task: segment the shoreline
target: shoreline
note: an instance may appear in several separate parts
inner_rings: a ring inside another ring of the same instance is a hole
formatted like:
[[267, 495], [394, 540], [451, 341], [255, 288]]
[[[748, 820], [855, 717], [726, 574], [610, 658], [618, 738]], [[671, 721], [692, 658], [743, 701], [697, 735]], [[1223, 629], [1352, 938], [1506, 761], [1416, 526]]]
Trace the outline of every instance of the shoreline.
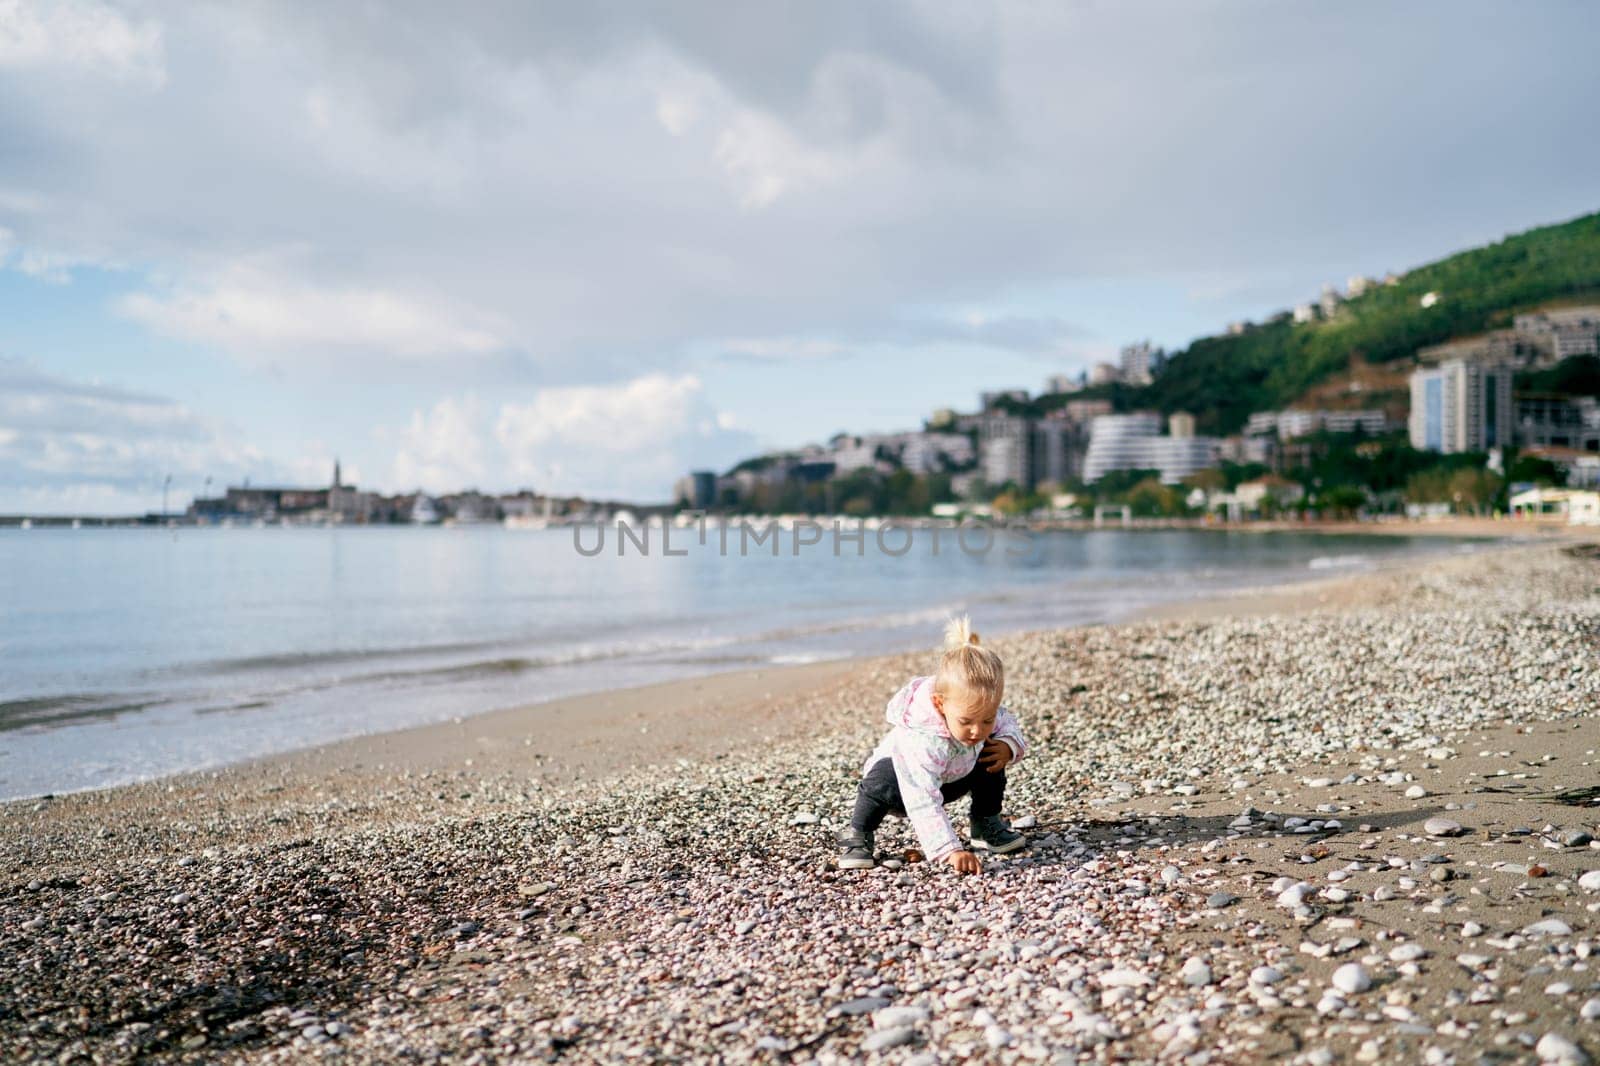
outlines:
[[[260, 780], [283, 775], [379, 774], [396, 765], [421, 774], [470, 767], [500, 773], [515, 765], [541, 788], [556, 783], [599, 780], [686, 757], [702, 758], [717, 751], [718, 741], [674, 734], [661, 710], [703, 705], [709, 726], [726, 732], [728, 743], [793, 735], [769, 706], [775, 685], [803, 689], [840, 684], [876, 664], [930, 658], [932, 638], [928, 649], [852, 656], [801, 664], [775, 664], [714, 672], [620, 688], [605, 688], [461, 716], [275, 751], [209, 767], [180, 770], [139, 781], [0, 799], [0, 810], [6, 805], [131, 790], [161, 790], [167, 786], [198, 787], [198, 783], [236, 773]], [[1293, 577], [1152, 604], [1115, 619], [1083, 623], [1071, 629], [1156, 620], [1254, 616], [1282, 611], [1295, 612], [1359, 600], [1367, 580], [1451, 557], [1433, 551], [1423, 556], [1379, 559], [1362, 570]], [[1351, 523], [1325, 529], [1293, 524], [1254, 523], [1248, 531], [1359, 534], [1374, 532], [1364, 523]], [[569, 744], [534, 737], [570, 717], [583, 726]], [[1503, 535], [1485, 538], [1471, 554], [1528, 546], [1530, 539]], [[1471, 537], [1459, 526], [1443, 523], [1438, 536]], [[1002, 632], [996, 639], [1017, 638], [1043, 630]], [[1539, 539], [1535, 543], [1556, 543], [1574, 539], [1570, 534], [1553, 540]], [[1210, 532], [1239, 532], [1237, 528], [1214, 526]]]
[[[1600, 550], [1569, 542], [1432, 558], [1414, 569], [1333, 577], [1292, 611], [1244, 595], [1225, 613], [1021, 634], [993, 641], [1008, 665], [1008, 698], [1033, 743], [1007, 788], [1006, 810], [1033, 842], [966, 881], [936, 863], [836, 872], [830, 841], [850, 803], [861, 756], [882, 732], [877, 707], [928, 654], [803, 667], [787, 688], [747, 676], [740, 691], [682, 688], [692, 715], [652, 687], [610, 708], [619, 732], [644, 712], [686, 730], [682, 757], [593, 779], [541, 766], [531, 745], [457, 759], [477, 741], [435, 732], [408, 766], [300, 754], [186, 779], [0, 806], [0, 955], [12, 961], [0, 1034], [21, 1056], [285, 1063], [338, 1054], [343, 1062], [655, 1058], [732, 1061], [775, 1057], [832, 1066], [863, 1057], [928, 1066], [977, 1058], [1332, 1063], [1526, 1057], [1534, 1046], [1581, 1046], [1600, 1007], [1600, 856], [1592, 774], [1600, 744]], [[361, 758], [400, 761], [406, 746], [387, 733]], [[888, 859], [913, 841], [897, 821], [878, 837]], [[753, 746], [718, 725], [754, 729]]]

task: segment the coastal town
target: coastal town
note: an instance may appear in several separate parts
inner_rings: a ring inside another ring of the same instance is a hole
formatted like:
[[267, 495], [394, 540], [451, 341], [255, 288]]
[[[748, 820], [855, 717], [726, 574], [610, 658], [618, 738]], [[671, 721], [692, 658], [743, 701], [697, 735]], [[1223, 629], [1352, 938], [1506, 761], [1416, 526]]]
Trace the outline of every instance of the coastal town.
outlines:
[[[695, 470], [678, 480], [669, 504], [605, 501], [531, 491], [378, 494], [345, 484], [337, 462], [326, 488], [237, 485], [214, 497], [198, 496], [181, 515], [156, 512], [137, 521], [197, 525], [487, 525], [526, 529], [599, 521], [661, 523], [687, 512], [729, 515], [923, 519], [1018, 518], [1048, 525], [1182, 523], [1208, 524], [1314, 519], [1423, 520], [1459, 515], [1505, 516], [1551, 523], [1600, 524], [1600, 397], [1537, 387], [1541, 379], [1585, 381], [1600, 361], [1600, 304], [1515, 314], [1508, 327], [1417, 349], [1405, 368], [1360, 366], [1313, 390], [1320, 402], [1250, 412], [1234, 433], [1199, 433], [1206, 412], [1125, 409], [1125, 391], [1155, 386], [1172, 365], [1168, 354], [1146, 341], [1124, 346], [1116, 363], [1102, 362], [1076, 375], [1052, 375], [1037, 394], [1021, 387], [982, 392], [975, 410], [935, 409], [918, 429], [882, 434], [838, 434], [823, 443], [746, 459], [727, 471]], [[1276, 316], [1298, 330], [1338, 319], [1346, 302], [1397, 280], [1352, 277], [1342, 293], [1328, 285], [1319, 299]], [[1420, 308], [1437, 306], [1439, 294], [1428, 291], [1417, 300]], [[1238, 337], [1257, 327], [1233, 322], [1227, 334]]]

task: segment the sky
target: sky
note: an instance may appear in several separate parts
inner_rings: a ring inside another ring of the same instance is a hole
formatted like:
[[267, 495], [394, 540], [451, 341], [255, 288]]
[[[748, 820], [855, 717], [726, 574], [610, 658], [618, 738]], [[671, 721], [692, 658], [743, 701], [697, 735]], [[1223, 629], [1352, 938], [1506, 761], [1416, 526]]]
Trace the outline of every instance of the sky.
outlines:
[[1302, 4], [1288, 0], [708, 3], [305, 3], [0, 0], [0, 514], [140, 514], [236, 483], [326, 485], [337, 457], [349, 483], [384, 492], [518, 489], [661, 501], [682, 473], [849, 432], [912, 430], [936, 407], [972, 408], [980, 389], [1041, 386], [1144, 338], [1170, 348], [1314, 297], [1322, 284], [1394, 270], [1600, 207], [1599, 6], [1581, 1]]

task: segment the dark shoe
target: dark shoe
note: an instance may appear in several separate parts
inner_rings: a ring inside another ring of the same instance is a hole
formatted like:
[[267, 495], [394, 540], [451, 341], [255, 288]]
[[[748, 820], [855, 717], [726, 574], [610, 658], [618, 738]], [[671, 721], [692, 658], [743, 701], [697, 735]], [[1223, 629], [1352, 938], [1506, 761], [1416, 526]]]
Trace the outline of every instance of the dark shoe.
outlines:
[[971, 818], [971, 835], [974, 845], [982, 845], [993, 854], [1005, 854], [1025, 846], [1027, 841], [1023, 835], [1010, 829], [998, 815]]
[[867, 869], [875, 867], [874, 850], [875, 845], [873, 834], [851, 829], [840, 834], [838, 840], [841, 850], [836, 859], [836, 866], [841, 869]]

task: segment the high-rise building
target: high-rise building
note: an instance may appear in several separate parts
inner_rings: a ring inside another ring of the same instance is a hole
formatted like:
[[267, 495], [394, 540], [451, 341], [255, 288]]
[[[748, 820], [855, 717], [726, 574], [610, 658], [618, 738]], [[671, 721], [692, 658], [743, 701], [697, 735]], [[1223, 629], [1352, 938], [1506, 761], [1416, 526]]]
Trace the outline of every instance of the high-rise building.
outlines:
[[1030, 433], [1031, 420], [1023, 417], [996, 413], [985, 415], [979, 423], [978, 444], [978, 463], [985, 482], [993, 488], [1012, 482], [1026, 489], [1032, 485]]
[[1120, 368], [1121, 380], [1131, 385], [1141, 386], [1150, 384], [1160, 372], [1165, 354], [1159, 349], [1153, 349], [1148, 340], [1123, 347], [1120, 352]]
[[1411, 445], [1418, 449], [1450, 453], [1488, 450], [1510, 446], [1514, 430], [1512, 395], [1512, 368], [1505, 364], [1453, 360], [1414, 372], [1410, 378], [1411, 404], [1409, 427]]

